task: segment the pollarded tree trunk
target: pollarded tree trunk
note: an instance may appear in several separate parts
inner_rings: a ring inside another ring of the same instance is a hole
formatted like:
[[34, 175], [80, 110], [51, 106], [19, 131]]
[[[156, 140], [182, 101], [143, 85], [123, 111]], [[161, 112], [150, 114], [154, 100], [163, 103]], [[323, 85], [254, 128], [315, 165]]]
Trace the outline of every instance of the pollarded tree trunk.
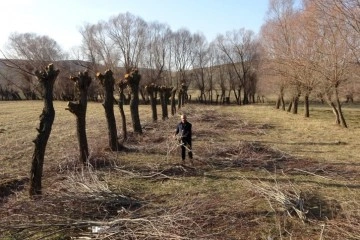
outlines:
[[125, 75], [125, 80], [127, 81], [128, 85], [131, 89], [130, 110], [132, 121], [134, 132], [141, 134], [142, 134], [142, 130], [140, 120], [138, 106], [139, 108], [139, 85], [141, 78], [141, 76], [136, 68], [133, 68], [130, 73]]
[[67, 110], [68, 110], [76, 116], [77, 128], [77, 136], [79, 145], [80, 157], [80, 161], [84, 164], [86, 164], [88, 159], [89, 154], [87, 138], [86, 131], [86, 117], [88, 89], [90, 85], [92, 80], [87, 71], [82, 73], [80, 72], [77, 77], [70, 77], [70, 81], [71, 80], [75, 82], [76, 89], [79, 95], [78, 102], [69, 102]]
[[41, 195], [42, 191], [42, 187], [41, 182], [42, 178], [43, 170], [44, 157], [47, 143], [50, 135], [52, 126], [55, 116], [55, 111], [53, 105], [53, 91], [54, 83], [59, 73], [59, 70], [55, 70], [53, 64], [49, 64], [44, 71], [36, 71], [35, 74], [38, 80], [42, 86], [43, 91], [44, 107], [41, 115], [40, 116], [40, 125], [37, 130], [38, 134], [36, 138], [33, 142], [35, 143], [35, 149], [32, 158], [32, 165], [30, 173], [30, 187], [29, 192], [30, 196]]
[[157, 110], [156, 93], [158, 90], [158, 86], [157, 86], [153, 83], [145, 87], [146, 90], [148, 94], [150, 99], [150, 103], [152, 112], [152, 119], [155, 123], [157, 120]]
[[162, 118], [163, 120], [168, 119], [168, 108], [169, 98], [171, 97], [172, 93], [172, 89], [173, 88], [169, 87], [162, 86], [160, 90], [162, 111]]
[[119, 100], [118, 104], [121, 117], [122, 121], [122, 129], [123, 139], [126, 140], [127, 138], [127, 134], [126, 119], [123, 106], [124, 106], [125, 95], [124, 94], [124, 89], [126, 88], [127, 84], [125, 81], [120, 81], [119, 86]]
[[96, 75], [104, 89], [104, 99], [103, 106], [105, 110], [105, 113], [107, 121], [108, 128], [109, 146], [112, 151], [117, 151], [123, 148], [121, 144], [119, 144], [117, 137], [117, 131], [116, 124], [113, 107], [114, 107], [114, 98], [113, 94], [114, 88], [114, 82], [115, 82], [112, 71], [110, 70], [106, 70], [104, 74], [98, 73]]

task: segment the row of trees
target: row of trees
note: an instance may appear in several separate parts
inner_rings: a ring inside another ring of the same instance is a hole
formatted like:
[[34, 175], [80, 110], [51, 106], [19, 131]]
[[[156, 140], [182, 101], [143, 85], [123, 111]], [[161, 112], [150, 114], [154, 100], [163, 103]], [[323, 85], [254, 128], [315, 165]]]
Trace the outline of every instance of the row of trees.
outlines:
[[[41, 94], [44, 101], [44, 107], [40, 119], [39, 127], [37, 128], [38, 134], [34, 141], [35, 147], [32, 159], [32, 164], [30, 174], [30, 196], [39, 196], [42, 192], [42, 176], [45, 152], [47, 143], [50, 135], [55, 116], [55, 110], [53, 106], [53, 91], [56, 80], [61, 70], [55, 68], [53, 64], [49, 64], [44, 70], [35, 70], [34, 75], [38, 81], [42, 89]], [[86, 130], [86, 117], [88, 97], [88, 90], [93, 82], [92, 78], [87, 71], [80, 72], [75, 76], [68, 77], [68, 80], [73, 81], [76, 87], [76, 93], [78, 100], [68, 102], [67, 110], [74, 114], [76, 118], [76, 129], [79, 146], [79, 157], [82, 164], [86, 165], [89, 161], [89, 151]], [[103, 89], [104, 93], [103, 107], [104, 107], [108, 131], [108, 144], [111, 151], [120, 151], [125, 148], [119, 140], [116, 121], [114, 113], [114, 92], [115, 80], [112, 71], [108, 69], [103, 73], [97, 72], [96, 77]], [[138, 106], [139, 104], [139, 93], [138, 88], [141, 78], [138, 69], [133, 68], [118, 84], [120, 100], [118, 101], [122, 120], [122, 129], [123, 139], [126, 140], [127, 132], [125, 116], [122, 103], [122, 91], [126, 85], [131, 91], [130, 110], [133, 129], [134, 133], [142, 134], [142, 130]], [[152, 114], [156, 116], [156, 112]]]
[[[243, 29], [235, 30], [224, 35], [221, 34], [209, 44], [202, 33], [191, 34], [186, 28], [173, 32], [168, 25], [156, 22], [147, 23], [141, 18], [128, 13], [111, 17], [108, 21], [100, 21], [95, 24], [85, 24], [80, 30], [82, 37], [82, 43], [80, 47], [72, 51], [71, 58], [80, 61], [73, 61], [61, 74], [54, 92], [56, 98], [61, 99], [70, 96], [74, 89], [72, 85], [63, 80], [72, 72], [87, 69], [92, 76], [97, 72], [112, 69], [116, 78], [129, 72], [132, 67], [136, 67], [141, 70], [143, 78], [139, 91], [144, 100], [150, 99], [145, 87], [153, 84], [167, 87], [174, 86], [180, 89], [183, 84], [199, 92], [198, 100], [205, 101], [221, 101], [233, 94], [238, 104], [246, 104], [255, 97], [257, 78], [256, 72], [259, 61], [258, 44], [255, 34], [251, 31]], [[9, 38], [9, 43], [6, 55], [8, 59], [22, 59], [32, 61], [27, 63], [31, 69], [38, 69], [39, 65], [44, 66], [50, 62], [55, 63], [70, 56], [63, 53], [56, 43], [51, 38], [29, 33], [22, 34], [14, 33]], [[17, 69], [19, 62], [5, 62], [6, 66], [11, 66], [11, 70], [2, 74], [8, 82], [14, 83], [14, 87], [18, 89], [16, 85], [29, 85], [32, 91], [36, 91], [34, 83], [35, 79], [18, 76], [16, 80], [11, 74]], [[96, 84], [97, 94], [101, 95], [100, 86]], [[17, 82], [19, 77], [23, 80], [21, 84]]]
[[[285, 100], [291, 99], [287, 110], [297, 114], [299, 100], [303, 97], [305, 105], [305, 116], [309, 117], [309, 100], [317, 98], [326, 101], [333, 110], [338, 124], [347, 126], [341, 107], [341, 96], [347, 95], [351, 100], [357, 90], [358, 39], [359, 27], [357, 17], [360, 6], [359, 0], [338, 0], [315, 1], [303, 0], [296, 6], [294, 0], [269, 0], [269, 7], [266, 20], [259, 36], [246, 29], [240, 29], [220, 34], [209, 44], [202, 33], [191, 34], [186, 28], [174, 32], [165, 24], [154, 22], [147, 23], [141, 18], [128, 13], [118, 15], [94, 24], [85, 24], [80, 30], [82, 37], [82, 45], [71, 53], [73, 60], [60, 74], [54, 93], [56, 98], [67, 100], [74, 96], [74, 84], [61, 80], [72, 73], [86, 69], [93, 78], [96, 72], [102, 72], [106, 69], [112, 69], [116, 80], [129, 73], [132, 67], [141, 68], [142, 78], [138, 91], [144, 101], [156, 103], [158, 98], [170, 98], [169, 88], [181, 90], [183, 86], [198, 93], [197, 99], [202, 102], [223, 102], [232, 96], [239, 105], [254, 102], [256, 94], [263, 95], [272, 90], [278, 93], [277, 107], [285, 109]], [[38, 88], [27, 73], [41, 65], [67, 58], [52, 39], [34, 34], [15, 34], [9, 37], [9, 47], [6, 55], [11, 56], [4, 64], [11, 67], [11, 72], [0, 70], [2, 78], [7, 80], [6, 90], [11, 82], [16, 89], [27, 87], [31, 90], [22, 90], [26, 96], [34, 96]], [[105, 96], [100, 85], [95, 83], [89, 93], [92, 99]], [[124, 88], [125, 101], [131, 99], [131, 88]], [[24, 82], [20, 83], [13, 77], [13, 71], [21, 75]], [[8, 60], [14, 58], [28, 60], [25, 62]]]
[[289, 108], [296, 114], [299, 98], [303, 96], [305, 107], [305, 116], [309, 118], [309, 100], [311, 95], [318, 97], [327, 102], [335, 114], [336, 123], [347, 127], [341, 104], [341, 94], [351, 98], [357, 90], [359, 55], [359, 19], [360, 1], [356, 0], [302, 0], [302, 8], [296, 7], [294, 0], [271, 0], [267, 16], [267, 22], [262, 26], [261, 37], [262, 44], [264, 51], [264, 56], [267, 60], [266, 71], [274, 76], [272, 84], [278, 89], [278, 100], [277, 107], [282, 106], [285, 110], [284, 97], [286, 91], [292, 99]]

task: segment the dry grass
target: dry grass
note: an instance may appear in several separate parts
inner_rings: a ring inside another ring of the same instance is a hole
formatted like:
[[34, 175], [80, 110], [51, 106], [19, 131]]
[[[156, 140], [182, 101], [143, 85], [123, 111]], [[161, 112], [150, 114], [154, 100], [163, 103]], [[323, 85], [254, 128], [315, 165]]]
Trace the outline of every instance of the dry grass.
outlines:
[[[345, 106], [345, 115], [348, 119], [349, 129], [344, 129], [334, 125], [332, 113], [324, 106], [313, 107], [309, 120], [303, 117], [278, 110], [266, 105], [240, 106], [219, 106], [187, 105], [182, 110], [193, 124], [194, 134], [193, 144], [195, 165], [179, 165], [179, 145], [172, 137], [179, 116], [153, 123], [149, 106], [140, 106], [140, 116], [144, 132], [141, 136], [132, 133], [129, 113], [127, 111], [129, 138], [124, 144], [128, 150], [116, 153], [109, 151], [104, 113], [101, 104], [89, 103], [87, 117], [87, 134], [91, 154], [90, 159], [91, 166], [85, 167], [78, 163], [78, 152], [75, 128], [75, 117], [65, 110], [66, 102], [55, 102], [56, 116], [46, 153], [43, 180], [44, 196], [37, 200], [29, 200], [27, 194], [29, 169], [38, 119], [42, 109], [42, 101], [23, 102], [0, 102], [0, 159], [2, 166], [0, 173], [0, 193], [1, 214], [0, 233], [1, 239], [68, 239], [81, 236], [94, 237], [101, 239], [360, 239], [360, 196], [359, 161], [360, 111], [352, 106]], [[115, 107], [116, 119], [120, 122], [119, 112]], [[95, 229], [100, 232], [91, 234]]]

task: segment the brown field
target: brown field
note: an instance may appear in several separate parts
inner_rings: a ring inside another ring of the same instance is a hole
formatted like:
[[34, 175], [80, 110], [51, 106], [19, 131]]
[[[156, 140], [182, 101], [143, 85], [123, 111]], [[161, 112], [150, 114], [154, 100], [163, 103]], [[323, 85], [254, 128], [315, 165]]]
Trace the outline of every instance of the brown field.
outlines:
[[[119, 152], [109, 152], [104, 111], [100, 103], [89, 103], [87, 117], [87, 136], [91, 154], [90, 159], [92, 166], [84, 167], [80, 164], [75, 127], [75, 117], [65, 109], [67, 102], [55, 102], [56, 115], [46, 152], [43, 179], [43, 198], [35, 200], [29, 199], [28, 194], [30, 165], [39, 118], [42, 108], [42, 101], [19, 101], [15, 102], [0, 102], [0, 205], [0, 239], [79, 239], [85, 237], [96, 239], [302, 239], [360, 239], [360, 109], [352, 105], [344, 105], [344, 111], [349, 127], [345, 129], [335, 125], [332, 113], [327, 106], [312, 106], [309, 119], [303, 118], [301, 108], [297, 116], [277, 109], [270, 105], [228, 106], [217, 106], [188, 104], [180, 111], [187, 113], [189, 121], [193, 124], [193, 150], [195, 158], [194, 165], [180, 165], [180, 149], [172, 137], [179, 115], [153, 123], [151, 117], [150, 106], [140, 106], [140, 117], [144, 132], [140, 137], [132, 133], [130, 115], [127, 111], [129, 138], [124, 144], [127, 150]], [[115, 107], [117, 124], [120, 124], [119, 110]], [[104, 231], [91, 234], [97, 227]], [[157, 111], [161, 119], [160, 106]], [[119, 134], [121, 126], [117, 125]]]

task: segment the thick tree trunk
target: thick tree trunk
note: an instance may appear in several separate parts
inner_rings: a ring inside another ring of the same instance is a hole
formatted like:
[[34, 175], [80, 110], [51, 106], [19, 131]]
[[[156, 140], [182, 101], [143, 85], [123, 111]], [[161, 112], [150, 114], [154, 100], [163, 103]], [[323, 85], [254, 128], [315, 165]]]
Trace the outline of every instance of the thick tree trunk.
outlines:
[[90, 85], [92, 80], [87, 71], [83, 73], [79, 73], [78, 77], [70, 77], [70, 80], [73, 80], [79, 94], [79, 102], [69, 102], [67, 110], [68, 110], [76, 116], [77, 124], [77, 136], [79, 145], [80, 157], [80, 161], [85, 165], [88, 161], [89, 152], [86, 131], [86, 118], [88, 89]]
[[156, 94], [158, 87], [154, 84], [153, 83], [145, 87], [146, 90], [149, 96], [150, 100], [150, 104], [152, 112], [152, 118], [153, 122], [156, 122], [157, 120], [157, 107], [156, 96], [155, 98]]
[[109, 146], [112, 151], [117, 151], [121, 149], [122, 149], [122, 147], [119, 143], [117, 137], [117, 131], [116, 124], [113, 107], [114, 107], [114, 98], [113, 94], [114, 88], [114, 84], [115, 80], [114, 80], [112, 71], [110, 70], [106, 70], [104, 74], [104, 75], [100, 73], [97, 73], [97, 77], [100, 81], [100, 82], [104, 89], [104, 99], [103, 106], [105, 110], [105, 114], [107, 121], [108, 130]]
[[29, 192], [30, 196], [41, 195], [42, 193], [42, 182], [43, 168], [44, 158], [46, 147], [51, 131], [52, 126], [55, 116], [55, 111], [53, 105], [53, 91], [54, 83], [59, 73], [59, 70], [55, 70], [53, 64], [51, 64], [46, 67], [45, 71], [36, 71], [35, 74], [43, 88], [43, 92], [44, 106], [42, 113], [40, 116], [40, 125], [37, 130], [38, 134], [36, 138], [33, 142], [35, 143], [35, 149], [32, 158], [32, 165], [30, 173], [30, 187]]
[[249, 100], [248, 95], [246, 88], [244, 88], [243, 105], [244, 104], [245, 105], [249, 104]]
[[130, 110], [132, 121], [133, 128], [134, 132], [141, 134], [142, 134], [142, 130], [140, 120], [138, 107], [139, 105], [139, 84], [141, 79], [141, 75], [139, 74], [137, 69], [132, 69], [132, 70], [128, 75], [127, 73], [125, 78], [131, 90]]

